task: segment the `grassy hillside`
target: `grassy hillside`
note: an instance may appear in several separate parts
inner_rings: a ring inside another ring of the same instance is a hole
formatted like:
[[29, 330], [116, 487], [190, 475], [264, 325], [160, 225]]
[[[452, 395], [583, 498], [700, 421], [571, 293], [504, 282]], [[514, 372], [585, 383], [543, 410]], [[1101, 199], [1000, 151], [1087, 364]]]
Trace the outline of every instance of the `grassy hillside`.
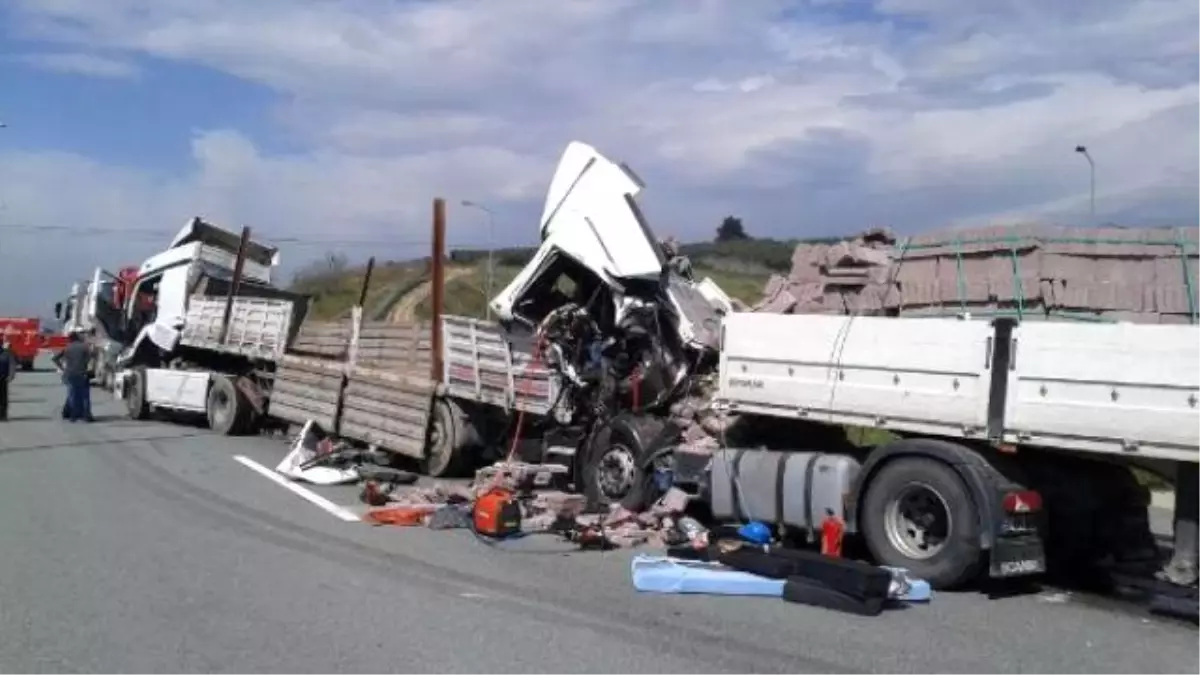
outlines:
[[[347, 315], [358, 299], [366, 270], [365, 266], [323, 269], [311, 268], [306, 272], [298, 274], [292, 285], [292, 290], [312, 295], [313, 300], [310, 317], [316, 320], [332, 320]], [[378, 310], [383, 311], [407, 291], [428, 277], [428, 264], [423, 261], [396, 262], [392, 261], [376, 265], [365, 305], [369, 317]]]
[[[717, 243], [705, 242], [682, 245], [681, 251], [691, 259], [696, 278], [711, 277], [730, 295], [750, 304], [758, 301], [767, 278], [773, 273], [786, 273], [790, 266], [792, 252], [797, 242], [760, 239]], [[292, 289], [313, 295], [314, 301], [312, 318], [326, 320], [346, 315], [357, 299], [365, 270], [364, 266], [349, 266], [335, 256], [330, 256], [297, 273]], [[487, 299], [486, 250], [456, 250], [450, 253], [450, 266], [470, 268], [469, 272], [447, 283], [444, 311], [451, 314], [481, 317], [485, 315]], [[396, 301], [428, 278], [428, 260], [388, 262], [377, 265], [366, 304], [368, 318], [382, 318]], [[497, 269], [492, 290], [498, 292], [511, 281], [536, 250], [531, 247], [499, 249], [493, 254]], [[430, 315], [429, 299], [417, 305], [416, 316], [424, 318]]]
[[[480, 317], [485, 316], [488, 297], [486, 290], [487, 286], [486, 263], [470, 264], [470, 272], [448, 282], [446, 286], [444, 311], [449, 314]], [[711, 277], [730, 295], [750, 304], [758, 301], [770, 271], [734, 271], [694, 265], [696, 278]], [[493, 285], [493, 293], [498, 292], [508, 285], [520, 270], [519, 266], [505, 265], [497, 267]], [[426, 299], [417, 306], [416, 313], [419, 318], [428, 318], [431, 314], [430, 300]]]

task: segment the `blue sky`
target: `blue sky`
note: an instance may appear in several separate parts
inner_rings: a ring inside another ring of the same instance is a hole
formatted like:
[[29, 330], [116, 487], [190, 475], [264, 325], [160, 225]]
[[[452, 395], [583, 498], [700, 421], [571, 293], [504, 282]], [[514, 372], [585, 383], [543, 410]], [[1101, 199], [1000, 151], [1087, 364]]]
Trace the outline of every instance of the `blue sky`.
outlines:
[[[911, 232], [950, 226], [1035, 220], [1087, 224], [1088, 167], [1072, 148], [1085, 143], [1097, 161], [1097, 217], [1129, 224], [1195, 224], [1198, 205], [1198, 12], [1195, 0], [1090, 0], [1086, 3], [983, 0], [490, 0], [10, 0], [0, 5], [0, 119], [10, 126], [0, 130], [0, 313], [39, 311], [94, 266], [135, 262], [157, 248], [192, 215], [309, 243], [283, 247], [291, 266], [326, 250], [401, 258], [425, 253], [431, 197], [477, 200], [497, 212], [498, 244], [532, 242], [535, 216], [558, 153], [570, 139], [585, 140], [634, 167], [649, 184], [642, 201], [657, 231], [687, 239], [709, 238], [723, 215], [740, 214], [753, 234], [782, 237], [847, 234], [881, 223]], [[451, 244], [483, 245], [486, 219], [476, 212], [451, 209]], [[45, 228], [93, 228], [87, 233], [48, 233]]]
[[[20, 48], [35, 50], [40, 46], [18, 44], [6, 54], [11, 60], [3, 66], [3, 119], [14, 125], [4, 139], [4, 149], [32, 152], [56, 151], [76, 153], [104, 163], [138, 166], [161, 172], [184, 173], [193, 166], [190, 148], [194, 129], [238, 128], [268, 147], [276, 137], [270, 118], [270, 108], [278, 102], [278, 95], [266, 88], [202, 66], [135, 57], [111, 66], [108, 77], [86, 69], [88, 61], [75, 59], [64, 62], [34, 60]], [[90, 68], [105, 68], [103, 61], [95, 61]]]

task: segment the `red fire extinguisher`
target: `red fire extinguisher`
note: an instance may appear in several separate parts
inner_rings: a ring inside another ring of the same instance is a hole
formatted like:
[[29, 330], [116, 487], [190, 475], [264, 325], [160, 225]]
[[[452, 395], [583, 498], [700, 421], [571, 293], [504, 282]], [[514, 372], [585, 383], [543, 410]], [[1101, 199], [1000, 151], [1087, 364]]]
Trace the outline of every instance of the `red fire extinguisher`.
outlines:
[[845, 530], [845, 521], [835, 514], [832, 509], [826, 509], [826, 515], [821, 525], [821, 554], [832, 557], [840, 558], [842, 554], [842, 547]]

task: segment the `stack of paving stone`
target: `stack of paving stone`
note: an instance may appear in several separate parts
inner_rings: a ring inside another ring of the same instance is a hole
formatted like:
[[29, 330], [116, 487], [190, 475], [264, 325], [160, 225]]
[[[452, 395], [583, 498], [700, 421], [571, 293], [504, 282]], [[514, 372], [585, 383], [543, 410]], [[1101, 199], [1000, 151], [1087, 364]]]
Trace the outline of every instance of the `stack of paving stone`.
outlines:
[[796, 247], [789, 276], [772, 276], [755, 311], [783, 313], [826, 313], [896, 316], [946, 316], [966, 314], [976, 317], [1010, 316], [1024, 320], [1127, 321], [1141, 323], [1194, 323], [1197, 319], [1200, 285], [1197, 275], [1198, 228], [1068, 228], [1041, 226], [1011, 226], [948, 230], [902, 238], [885, 229], [876, 229], [837, 244], [802, 244]]

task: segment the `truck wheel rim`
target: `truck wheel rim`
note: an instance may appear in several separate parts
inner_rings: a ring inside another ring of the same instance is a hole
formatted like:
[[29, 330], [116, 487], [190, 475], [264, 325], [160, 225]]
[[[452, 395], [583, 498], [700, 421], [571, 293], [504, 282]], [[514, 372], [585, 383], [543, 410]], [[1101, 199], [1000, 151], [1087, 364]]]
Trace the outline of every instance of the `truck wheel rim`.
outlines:
[[893, 548], [910, 559], [921, 560], [929, 559], [941, 552], [952, 530], [952, 519], [950, 510], [944, 498], [931, 486], [921, 483], [908, 484], [889, 502], [885, 513], [884, 524], [888, 539]]
[[625, 496], [632, 488], [636, 472], [636, 463], [632, 451], [622, 444], [616, 444], [609, 448], [601, 458], [597, 466], [597, 483], [602, 493], [610, 499], [619, 499]]
[[215, 415], [218, 420], [223, 420], [228, 413], [230, 405], [230, 397], [223, 391], [217, 391], [215, 394], [214, 406], [213, 407]]
[[435, 419], [430, 430], [430, 443], [433, 448], [440, 451], [444, 435], [443, 424], [440, 419]]
[[446, 452], [445, 424], [440, 416], [436, 416], [430, 428], [430, 437], [429, 441], [431, 450], [431, 455], [435, 457], [440, 458], [444, 456]]

